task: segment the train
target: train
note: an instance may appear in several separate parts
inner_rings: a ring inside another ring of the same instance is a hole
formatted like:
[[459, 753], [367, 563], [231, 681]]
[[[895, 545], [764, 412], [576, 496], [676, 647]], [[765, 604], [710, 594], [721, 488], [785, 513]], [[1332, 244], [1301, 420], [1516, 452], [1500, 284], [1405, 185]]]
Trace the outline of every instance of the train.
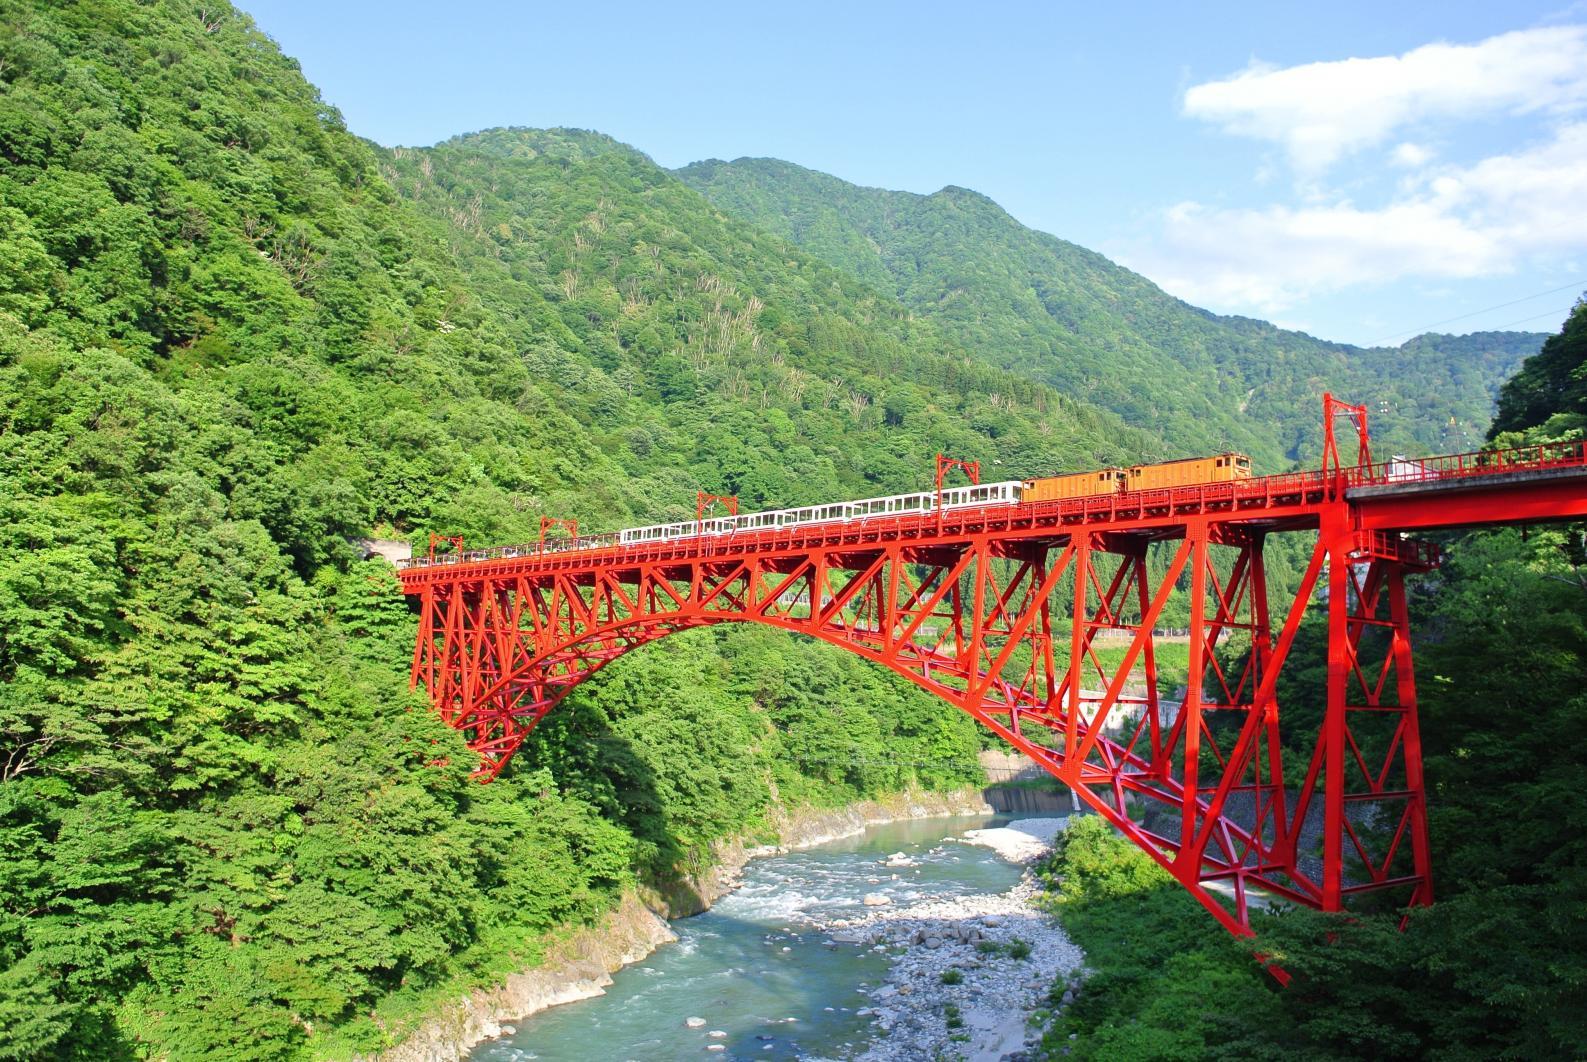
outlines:
[[[987, 506], [1020, 504], [1240, 480], [1251, 478], [1251, 459], [1242, 453], [1227, 452], [1205, 457], [1113, 468], [1027, 480], [1013, 480], [943, 489], [940, 512]], [[626, 529], [617, 534], [623, 545], [666, 541], [700, 535], [717, 535], [819, 524], [838, 523], [939, 511], [937, 492], [929, 491], [850, 501], [830, 503]]]
[[1210, 456], [1131, 466], [1127, 468], [1115, 467], [1081, 473], [1025, 481], [1021, 501], [1030, 502], [1086, 497], [1128, 491], [1151, 490], [1248, 479], [1252, 475], [1250, 457], [1234, 451]]

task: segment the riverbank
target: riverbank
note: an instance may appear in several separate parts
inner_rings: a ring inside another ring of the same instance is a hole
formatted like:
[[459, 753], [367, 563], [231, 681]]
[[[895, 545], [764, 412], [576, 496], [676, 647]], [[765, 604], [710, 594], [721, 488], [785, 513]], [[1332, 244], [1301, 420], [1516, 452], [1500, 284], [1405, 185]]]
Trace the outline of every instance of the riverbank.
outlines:
[[549, 948], [545, 961], [494, 986], [473, 990], [442, 1005], [398, 1045], [371, 1056], [372, 1062], [461, 1062], [475, 1045], [512, 1031], [513, 1023], [553, 1006], [602, 994], [615, 971], [677, 938], [665, 920], [701, 912], [738, 886], [744, 866], [752, 859], [800, 849], [859, 834], [869, 826], [912, 819], [991, 813], [978, 787], [946, 793], [909, 792], [832, 809], [811, 808], [779, 809], [769, 821], [778, 838], [774, 845], [756, 845], [737, 840], [715, 845], [711, 870], [665, 891], [630, 890], [616, 907], [592, 925], [575, 930]]

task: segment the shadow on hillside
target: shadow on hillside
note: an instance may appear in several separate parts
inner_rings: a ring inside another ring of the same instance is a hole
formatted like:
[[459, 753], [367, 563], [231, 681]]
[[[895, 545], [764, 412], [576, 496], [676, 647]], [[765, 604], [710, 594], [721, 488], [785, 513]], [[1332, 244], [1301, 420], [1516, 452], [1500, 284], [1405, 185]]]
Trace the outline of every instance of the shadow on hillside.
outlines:
[[603, 817], [625, 829], [640, 844], [636, 869], [642, 884], [655, 892], [672, 917], [695, 913], [706, 906], [698, 874], [706, 872], [706, 866], [690, 867], [691, 853], [679, 844], [670, 823], [654, 770], [642, 755], [640, 746], [632, 739], [615, 731], [603, 713], [586, 705], [568, 705], [548, 716], [528, 739], [514, 762], [550, 769], [561, 791], [598, 809]]

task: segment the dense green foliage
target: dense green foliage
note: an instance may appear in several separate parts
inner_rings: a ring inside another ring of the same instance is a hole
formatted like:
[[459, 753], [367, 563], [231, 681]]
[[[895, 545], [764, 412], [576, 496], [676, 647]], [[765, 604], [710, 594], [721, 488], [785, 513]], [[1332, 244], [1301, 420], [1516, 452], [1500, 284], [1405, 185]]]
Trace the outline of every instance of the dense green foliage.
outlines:
[[[1211, 925], [1195, 903], [1145, 856], [1093, 818], [1075, 825], [1045, 870], [1057, 909], [1097, 973], [1047, 1036], [1048, 1051], [1086, 1058], [1575, 1058], [1587, 1053], [1587, 854], [1579, 824], [1587, 820], [1587, 708], [1582, 661], [1587, 660], [1587, 576], [1580, 528], [1472, 533], [1448, 543], [1446, 566], [1419, 585], [1414, 634], [1438, 902], [1399, 933], [1395, 911], [1340, 918], [1299, 911], [1253, 917], [1261, 948], [1296, 978], [1290, 990], [1278, 991], [1242, 948]], [[1501, 444], [1582, 435], [1574, 388], [1587, 362], [1580, 335], [1587, 312], [1578, 306], [1561, 335], [1550, 339], [1501, 394]], [[1296, 674], [1283, 703], [1316, 702], [1321, 669]]]
[[1528, 359], [1501, 392], [1490, 435], [1495, 438], [1505, 433], [1526, 433], [1522, 437], [1534, 441], [1581, 437], [1587, 429], [1587, 374], [1582, 367], [1587, 364], [1587, 301], [1578, 301], [1559, 334], [1550, 337], [1536, 356]]
[[1475, 449], [1481, 440], [1498, 386], [1542, 339], [1533, 333], [1483, 333], [1464, 337], [1425, 335], [1396, 348], [1360, 349], [1244, 318], [1215, 316], [1167, 295], [1149, 281], [1084, 248], [1022, 226], [991, 200], [966, 188], [948, 187], [928, 196], [864, 188], [777, 159], [698, 162], [677, 172], [724, 210], [762, 226], [897, 298], [986, 363], [1017, 369], [1161, 434], [1173, 456], [1242, 447], [1270, 470], [1290, 460], [1314, 466], [1321, 452], [1318, 396], [1325, 388], [1374, 408], [1374, 432], [1385, 447], [1425, 453]]
[[543, 512], [602, 527], [689, 513], [696, 488], [781, 504], [922, 487], [937, 449], [1016, 474], [1121, 461], [1163, 449], [1159, 435], [981, 358], [954, 330], [764, 230], [731, 218], [640, 154], [594, 133], [497, 129], [424, 150], [379, 148], [358, 139], [249, 19], [223, 3], [0, 0], [0, 590], [0, 1058], [198, 1058], [342, 1056], [393, 1041], [433, 1001], [536, 960], [559, 927], [595, 918], [628, 886], [675, 886], [722, 837], [762, 830], [774, 800], [834, 803], [905, 787], [966, 782], [978, 740], [968, 720], [852, 657], [765, 631], [695, 632], [623, 661], [567, 701], [495, 785], [470, 783], [467, 749], [406, 688], [414, 622], [385, 564], [358, 560], [357, 535], [463, 531], [472, 541], [530, 538]]
[[[774, 788], [792, 800], [839, 802], [908, 785], [964, 782], [977, 745], [970, 723], [833, 651], [776, 638], [698, 636], [614, 667], [610, 680], [578, 696], [499, 784], [468, 782], [469, 754], [405, 688], [413, 624], [388, 568], [360, 562], [346, 538], [376, 528], [526, 537], [543, 510], [614, 522], [682, 510], [698, 486], [790, 501], [920, 483], [924, 455], [939, 447], [1022, 464], [1129, 445], [1130, 433], [1038, 386], [947, 356], [898, 309], [745, 226], [711, 222], [705, 202], [634, 154], [548, 150], [596, 138], [545, 135], [537, 159], [481, 157], [525, 202], [491, 201], [491, 232], [455, 215], [460, 150], [397, 157], [358, 141], [248, 19], [219, 4], [5, 5], [0, 21], [0, 523], [7, 547], [0, 577], [0, 1056], [231, 1058], [338, 1053], [387, 1041], [431, 996], [532, 962], [552, 926], [591, 918], [632, 882], [662, 882], [702, 860], [712, 839], [759, 828]], [[1000, 416], [970, 423], [995, 393]], [[590, 212], [612, 212], [604, 240]]]

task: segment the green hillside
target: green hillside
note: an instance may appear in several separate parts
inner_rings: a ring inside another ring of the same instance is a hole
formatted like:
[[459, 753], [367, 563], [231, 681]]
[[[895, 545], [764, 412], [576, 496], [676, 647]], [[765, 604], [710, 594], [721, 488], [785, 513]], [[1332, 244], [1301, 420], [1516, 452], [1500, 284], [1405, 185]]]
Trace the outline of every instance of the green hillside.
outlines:
[[36, 1], [0, 14], [0, 658], [0, 1058], [213, 1059], [339, 1056], [393, 1042], [436, 1000], [533, 963], [552, 927], [593, 918], [638, 881], [667, 885], [725, 835], [761, 829], [774, 790], [788, 801], [838, 803], [916, 783], [946, 786], [975, 778], [973, 724], [853, 657], [758, 631], [687, 635], [623, 663], [567, 704], [496, 785], [469, 782], [470, 754], [406, 688], [415, 625], [386, 566], [359, 560], [349, 537], [461, 529], [472, 541], [532, 538], [543, 512], [599, 528], [692, 511], [694, 490], [737, 491], [752, 505], [922, 487], [938, 449], [1016, 471], [1123, 460], [1153, 440], [1047, 388], [971, 359], [928, 322], [775, 237], [730, 219], [641, 155], [585, 133], [491, 134], [423, 152], [379, 149], [357, 138], [250, 19], [224, 4]]
[[[1207, 444], [1214, 400], [1159, 394], [1166, 416], [1129, 425], [1056, 376], [989, 362], [961, 329], [720, 208], [634, 150], [590, 132], [497, 130], [422, 149], [384, 149], [359, 139], [251, 19], [222, 2], [0, 0], [0, 966], [0, 1058], [344, 1058], [396, 1042], [432, 1004], [535, 962], [556, 927], [592, 920], [629, 887], [675, 887], [721, 837], [763, 831], [772, 800], [835, 804], [894, 789], [972, 781], [978, 737], [969, 720], [855, 657], [760, 629], [680, 635], [620, 663], [567, 701], [496, 784], [472, 784], [468, 750], [407, 688], [415, 624], [385, 563], [360, 561], [356, 537], [461, 531], [473, 542], [532, 539], [544, 513], [602, 528], [692, 513], [695, 489], [737, 493], [751, 506], [921, 488], [939, 449], [1014, 475], [1115, 462]], [[1276, 460], [1289, 448], [1255, 412], [1226, 431]], [[1089, 362], [1103, 381], [1157, 348], [1123, 340]]]
[[1015, 369], [1162, 434], [1177, 453], [1243, 447], [1265, 464], [1283, 461], [1315, 462], [1320, 449], [1318, 394], [1329, 388], [1376, 411], [1374, 430], [1386, 447], [1425, 452], [1470, 449], [1480, 445], [1499, 385], [1545, 338], [1533, 333], [1489, 333], [1463, 337], [1423, 335], [1397, 348], [1368, 350], [1323, 341], [1252, 319], [1216, 316], [1167, 295], [1149, 281], [1092, 251], [1022, 226], [985, 195], [952, 186], [928, 196], [861, 187], [777, 159], [699, 162], [675, 172], [730, 214], [753, 222], [893, 295], [986, 363]]

